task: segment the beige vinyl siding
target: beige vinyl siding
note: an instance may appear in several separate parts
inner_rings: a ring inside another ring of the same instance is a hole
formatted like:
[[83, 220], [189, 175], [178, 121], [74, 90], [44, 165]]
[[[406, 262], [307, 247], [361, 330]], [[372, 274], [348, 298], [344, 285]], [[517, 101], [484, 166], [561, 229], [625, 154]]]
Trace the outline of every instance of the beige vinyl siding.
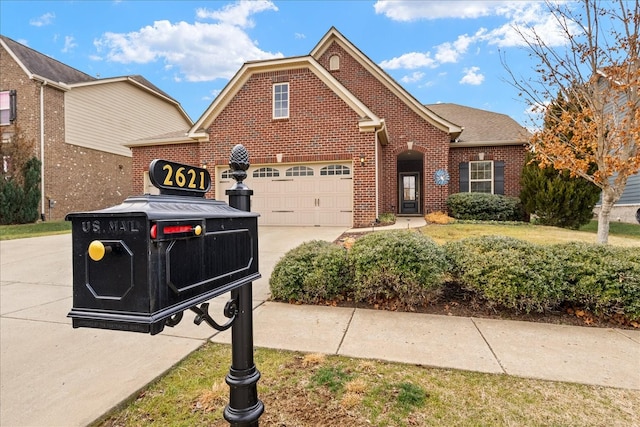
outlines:
[[191, 125], [176, 106], [128, 82], [122, 81], [73, 88], [65, 94], [65, 111], [66, 143], [131, 157], [131, 150], [121, 144], [147, 136], [150, 137], [182, 129], [188, 130]]

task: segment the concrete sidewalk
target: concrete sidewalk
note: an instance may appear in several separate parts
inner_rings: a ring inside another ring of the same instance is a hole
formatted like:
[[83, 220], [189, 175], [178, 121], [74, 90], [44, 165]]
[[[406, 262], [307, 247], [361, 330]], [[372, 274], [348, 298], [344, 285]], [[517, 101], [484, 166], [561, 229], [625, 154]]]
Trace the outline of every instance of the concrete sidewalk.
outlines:
[[[261, 227], [259, 233], [260, 270], [264, 278], [253, 283], [255, 346], [388, 360], [423, 365], [635, 389], [640, 390], [640, 331], [590, 328], [355, 309], [289, 305], [269, 301], [268, 278], [275, 264], [286, 251], [310, 239], [334, 240], [345, 230], [341, 228], [301, 228]], [[74, 329], [66, 316], [72, 305], [71, 235], [63, 235], [0, 242], [0, 426], [84, 426], [95, 420], [165, 372], [208, 340], [229, 344], [230, 331], [218, 333], [205, 325], [195, 326], [190, 311], [176, 328], [167, 328], [158, 336], [92, 329]], [[212, 301], [210, 311], [223, 322], [222, 309], [227, 300], [225, 295]], [[394, 228], [412, 227], [423, 223], [422, 218], [400, 219]]]

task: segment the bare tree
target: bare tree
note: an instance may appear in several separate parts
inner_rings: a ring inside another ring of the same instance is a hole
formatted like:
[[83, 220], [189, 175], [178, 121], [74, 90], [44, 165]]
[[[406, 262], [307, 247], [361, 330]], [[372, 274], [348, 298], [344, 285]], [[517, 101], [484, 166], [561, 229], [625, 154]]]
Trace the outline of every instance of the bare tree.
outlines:
[[531, 57], [537, 61], [535, 79], [529, 80], [514, 75], [503, 59], [513, 85], [537, 113], [546, 113], [553, 100], [560, 97], [575, 104], [554, 112], [553, 124], [535, 132], [531, 142], [531, 147], [542, 167], [550, 165], [559, 170], [568, 170], [572, 176], [578, 176], [592, 182], [601, 189], [601, 207], [598, 218], [597, 243], [608, 243], [610, 210], [621, 197], [629, 177], [640, 170], [640, 70], [639, 49], [640, 1], [613, 1], [583, 0], [579, 2], [556, 2], [546, 1], [546, 5], [567, 42], [563, 48], [553, 47], [544, 41], [547, 34], [541, 34], [530, 28], [514, 28], [522, 38]]

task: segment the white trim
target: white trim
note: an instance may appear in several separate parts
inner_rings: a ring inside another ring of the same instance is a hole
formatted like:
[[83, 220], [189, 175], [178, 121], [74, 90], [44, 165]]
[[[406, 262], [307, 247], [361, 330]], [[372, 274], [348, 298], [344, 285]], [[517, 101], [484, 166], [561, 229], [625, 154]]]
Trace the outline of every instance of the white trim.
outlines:
[[[288, 81], [284, 82], [273, 83], [272, 88], [272, 120], [289, 119], [290, 109], [290, 91], [291, 87]], [[283, 87], [286, 86], [286, 100], [282, 99], [276, 100], [276, 87]], [[282, 104], [285, 100], [287, 105], [286, 108], [286, 115], [277, 116], [275, 111], [284, 111]], [[279, 106], [276, 105], [276, 101], [281, 104]]]
[[332, 38], [336, 40], [339, 45], [352, 56], [372, 74], [417, 114], [433, 125], [437, 128], [450, 134], [458, 135], [462, 132], [463, 128], [439, 116], [420, 103], [412, 95], [396, 82], [376, 64], [374, 63], [355, 46], [348, 40], [333, 26], [314, 48], [309, 55], [315, 58], [319, 58], [326, 50], [329, 46]]
[[[490, 194], [495, 194], [495, 172], [494, 168], [495, 168], [493, 160], [477, 160], [469, 161], [468, 174], [469, 172], [469, 191], [470, 193], [478, 191], [472, 191], [472, 183], [489, 182], [491, 183], [491, 190]], [[490, 169], [491, 175], [490, 179], [478, 179], [472, 180], [471, 175], [471, 165], [480, 163], [490, 163]]]
[[383, 126], [383, 121], [349, 91], [311, 56], [298, 57], [251, 62], [246, 62], [220, 93], [201, 117], [195, 123], [190, 130], [188, 136], [193, 137], [205, 131], [224, 109], [246, 82], [251, 78], [253, 74], [298, 69], [309, 69], [341, 99], [361, 117], [358, 123], [361, 132], [372, 132]]

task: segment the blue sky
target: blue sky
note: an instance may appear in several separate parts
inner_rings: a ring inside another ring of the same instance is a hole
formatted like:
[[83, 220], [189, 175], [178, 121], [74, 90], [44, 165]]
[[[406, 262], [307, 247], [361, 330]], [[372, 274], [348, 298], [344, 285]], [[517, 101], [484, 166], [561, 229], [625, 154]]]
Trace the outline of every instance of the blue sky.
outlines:
[[0, 33], [86, 73], [104, 78], [140, 74], [177, 100], [193, 120], [197, 120], [244, 62], [269, 58], [307, 55], [333, 25], [366, 55], [386, 71], [422, 103], [450, 102], [507, 114], [523, 125], [530, 126], [528, 107], [508, 81], [509, 77], [501, 62], [501, 54], [516, 74], [527, 78], [536, 64], [522, 48], [522, 41], [513, 30], [513, 26], [534, 27], [554, 46], [561, 46], [565, 40], [556, 34], [552, 20], [539, 1], [280, 1], [154, 1], [132, 0], [102, 1], [31, 1], [1, 0], [0, 5]]

